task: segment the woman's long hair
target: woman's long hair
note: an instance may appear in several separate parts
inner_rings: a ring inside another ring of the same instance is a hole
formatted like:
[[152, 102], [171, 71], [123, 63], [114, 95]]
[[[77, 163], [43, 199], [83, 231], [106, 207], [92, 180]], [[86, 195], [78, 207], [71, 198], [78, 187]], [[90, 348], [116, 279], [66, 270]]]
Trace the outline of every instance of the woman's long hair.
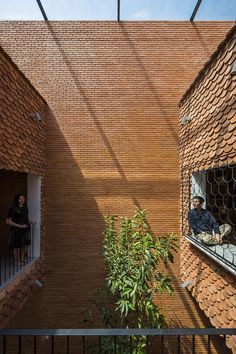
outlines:
[[25, 198], [25, 202], [23, 207], [25, 208], [26, 206], [26, 198], [24, 194], [20, 193], [18, 194], [16, 194], [13, 199], [13, 203], [12, 205], [13, 209], [19, 212], [19, 199], [21, 196]]

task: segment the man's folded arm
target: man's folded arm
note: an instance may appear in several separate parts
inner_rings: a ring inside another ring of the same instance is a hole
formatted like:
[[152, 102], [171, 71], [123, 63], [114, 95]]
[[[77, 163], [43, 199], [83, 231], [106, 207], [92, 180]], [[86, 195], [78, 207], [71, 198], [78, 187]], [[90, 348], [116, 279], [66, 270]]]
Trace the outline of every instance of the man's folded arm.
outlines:
[[212, 228], [213, 229], [215, 233], [219, 234], [220, 233], [219, 229], [219, 225], [214, 217], [211, 213], [209, 213], [210, 215], [210, 221]]
[[188, 216], [189, 224], [192, 230], [195, 235], [200, 233], [203, 231], [196, 225], [194, 217], [191, 212], [192, 211], [189, 211]]

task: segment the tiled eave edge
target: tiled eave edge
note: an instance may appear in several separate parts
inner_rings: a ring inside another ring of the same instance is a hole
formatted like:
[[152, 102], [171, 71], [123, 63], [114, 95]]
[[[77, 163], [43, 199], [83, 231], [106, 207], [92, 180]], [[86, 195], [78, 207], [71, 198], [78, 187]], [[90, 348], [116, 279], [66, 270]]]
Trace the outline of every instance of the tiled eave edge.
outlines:
[[232, 25], [232, 27], [226, 35], [225, 37], [220, 43], [217, 48], [210, 57], [210, 59], [206, 62], [204, 66], [199, 72], [191, 84], [185, 92], [179, 102], [179, 107], [181, 107], [186, 100], [198, 86], [201, 81], [205, 76], [212, 63], [215, 61], [220, 52], [224, 50], [225, 47], [230, 39], [236, 32], [236, 24]]
[[33, 291], [35, 289], [39, 286], [36, 282], [36, 280], [43, 281], [44, 275], [44, 260], [41, 256], [27, 265], [22, 271], [17, 273], [14, 279], [13, 278], [6, 284], [0, 289], [0, 328], [5, 328], [8, 324], [11, 318], [13, 318], [17, 312], [21, 309]]

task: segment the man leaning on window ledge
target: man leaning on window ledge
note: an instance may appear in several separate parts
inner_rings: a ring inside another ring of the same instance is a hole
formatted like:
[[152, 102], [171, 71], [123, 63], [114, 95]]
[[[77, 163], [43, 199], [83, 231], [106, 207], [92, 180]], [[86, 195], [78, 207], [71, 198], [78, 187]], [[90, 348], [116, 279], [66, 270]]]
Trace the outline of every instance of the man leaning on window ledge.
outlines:
[[222, 244], [223, 238], [229, 234], [233, 228], [228, 224], [224, 224], [220, 226], [219, 225], [214, 217], [211, 212], [203, 208], [204, 198], [200, 196], [196, 196], [192, 198], [193, 209], [189, 210], [188, 216], [189, 224], [196, 239], [200, 241], [205, 244], [210, 245]]

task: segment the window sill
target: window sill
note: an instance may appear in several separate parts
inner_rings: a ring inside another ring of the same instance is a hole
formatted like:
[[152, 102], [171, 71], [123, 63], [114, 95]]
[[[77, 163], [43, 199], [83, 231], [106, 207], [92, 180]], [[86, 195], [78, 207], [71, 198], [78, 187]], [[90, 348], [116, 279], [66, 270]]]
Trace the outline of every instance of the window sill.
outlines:
[[235, 245], [228, 243], [224, 243], [221, 245], [206, 245], [199, 241], [193, 236], [189, 235], [185, 235], [185, 237], [189, 242], [215, 261], [235, 276], [236, 276], [236, 245]]

